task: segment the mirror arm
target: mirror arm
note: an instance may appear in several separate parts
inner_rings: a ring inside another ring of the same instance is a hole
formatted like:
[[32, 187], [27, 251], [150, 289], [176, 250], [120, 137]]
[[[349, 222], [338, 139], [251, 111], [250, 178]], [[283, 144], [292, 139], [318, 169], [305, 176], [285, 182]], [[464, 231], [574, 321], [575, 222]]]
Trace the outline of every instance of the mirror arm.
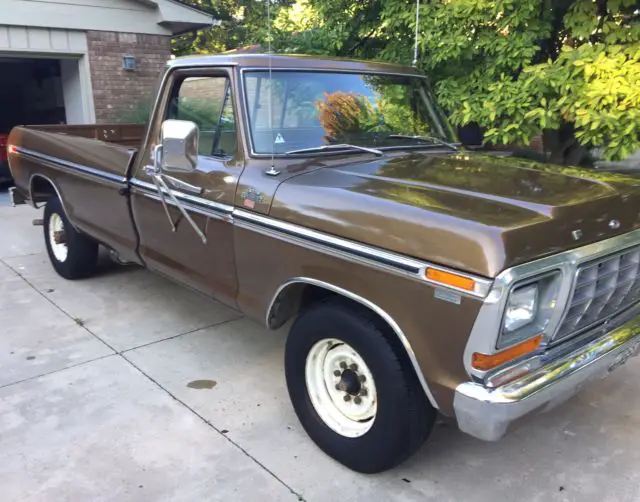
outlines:
[[[182, 204], [175, 196], [165, 181], [161, 166], [160, 157], [162, 153], [162, 145], [156, 145], [153, 150], [153, 166], [148, 166], [144, 169], [152, 179], [158, 191], [159, 196], [167, 217], [171, 225], [173, 233], [178, 229], [171, 216], [166, 200], [167, 195], [176, 206], [184, 217], [189, 223], [193, 229], [201, 239], [204, 244], [208, 243], [206, 236], [184, 208]], [[184, 185], [193, 186], [185, 183]]]
[[158, 191], [159, 197], [167, 217], [169, 221], [172, 228], [172, 232], [176, 232], [177, 228], [171, 216], [165, 197], [164, 192], [160, 183], [160, 175], [152, 172], [151, 177]]
[[168, 184], [179, 190], [181, 190], [192, 193], [198, 196], [202, 195], [204, 189], [200, 187], [193, 185], [174, 177], [164, 174], [163, 176], [165, 181]]
[[[208, 243], [205, 235], [188, 213], [184, 208], [182, 204], [175, 196], [167, 185], [161, 174], [154, 176], [154, 181], [159, 188], [162, 199], [163, 197], [163, 191], [169, 197], [179, 210], [183, 216], [189, 223], [193, 229], [201, 239], [204, 244]], [[169, 216], [172, 225], [175, 229], [173, 222]], [[168, 209], [165, 205], [168, 214]]]

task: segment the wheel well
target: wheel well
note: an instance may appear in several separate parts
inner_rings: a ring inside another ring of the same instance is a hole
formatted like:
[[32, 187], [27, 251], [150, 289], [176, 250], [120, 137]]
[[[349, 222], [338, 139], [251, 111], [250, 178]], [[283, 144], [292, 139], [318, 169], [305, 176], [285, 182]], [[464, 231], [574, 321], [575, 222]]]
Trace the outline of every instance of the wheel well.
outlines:
[[269, 328], [276, 329], [282, 326], [288, 321], [313, 304], [328, 298], [338, 296], [336, 292], [330, 290], [316, 285], [300, 282], [291, 283], [280, 290], [270, 306], [269, 312], [267, 316], [267, 324]]
[[434, 408], [439, 408], [430, 390], [409, 343], [401, 329], [389, 315], [374, 304], [363, 298], [358, 302], [358, 296], [340, 288], [330, 289], [331, 285], [325, 286], [313, 283], [318, 282], [311, 279], [299, 279], [286, 284], [279, 290], [271, 304], [267, 316], [267, 326], [271, 329], [277, 329], [315, 303], [331, 299], [335, 299], [372, 320], [386, 333], [397, 354], [413, 369], [413, 374], [419, 381], [428, 399]]
[[43, 202], [49, 199], [49, 198], [57, 196], [57, 192], [55, 187], [51, 181], [39, 175], [34, 175], [31, 180], [30, 185], [30, 190], [31, 198], [34, 203], [39, 202]]
[[[379, 327], [391, 335], [400, 328], [392, 326], [393, 321], [385, 312], [386, 318], [381, 314], [382, 310], [376, 312], [376, 307], [365, 300], [359, 301], [349, 296], [353, 295], [346, 291], [335, 291], [326, 287], [304, 282], [293, 282], [281, 289], [271, 306], [267, 321], [268, 328], [277, 329], [296, 316], [313, 305], [330, 300], [338, 301], [352, 310], [374, 320]], [[389, 336], [395, 342], [400, 340], [397, 336]]]

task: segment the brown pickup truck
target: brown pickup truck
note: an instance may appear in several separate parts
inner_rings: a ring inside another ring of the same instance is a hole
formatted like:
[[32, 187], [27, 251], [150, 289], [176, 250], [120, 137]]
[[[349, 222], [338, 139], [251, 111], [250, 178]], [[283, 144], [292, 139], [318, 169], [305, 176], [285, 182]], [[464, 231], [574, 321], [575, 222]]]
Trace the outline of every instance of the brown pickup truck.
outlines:
[[286, 346], [285, 373], [292, 404], [305, 430], [326, 453], [358, 472], [378, 472], [397, 465], [415, 452], [428, 437], [438, 412], [454, 418], [462, 431], [486, 440], [497, 440], [522, 416], [547, 409], [577, 392], [587, 381], [602, 377], [637, 353], [640, 342], [640, 181], [620, 175], [555, 167], [463, 151], [432, 97], [424, 77], [413, 69], [377, 63], [283, 56], [236, 55], [184, 58], [169, 63], [147, 131], [137, 150], [130, 145], [137, 130], [101, 135], [65, 129], [14, 128], [8, 141], [9, 162], [16, 185], [14, 203], [44, 204], [44, 235], [50, 260], [59, 274], [68, 279], [86, 278], [95, 270], [98, 245], [106, 246], [120, 261], [142, 265], [212, 297], [275, 329], [293, 319]]

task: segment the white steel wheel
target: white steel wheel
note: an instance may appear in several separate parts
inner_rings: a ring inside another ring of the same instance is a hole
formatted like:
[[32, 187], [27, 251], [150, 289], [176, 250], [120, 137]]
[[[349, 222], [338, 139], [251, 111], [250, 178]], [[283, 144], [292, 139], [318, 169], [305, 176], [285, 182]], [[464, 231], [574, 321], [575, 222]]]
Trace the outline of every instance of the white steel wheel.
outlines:
[[349, 345], [338, 339], [329, 338], [318, 341], [308, 352], [305, 367], [305, 378], [308, 394], [315, 410], [325, 424], [338, 434], [350, 438], [361, 437], [369, 431], [374, 423], [377, 411], [377, 394], [373, 375], [359, 353]]
[[52, 253], [59, 262], [65, 262], [68, 256], [68, 246], [66, 242], [65, 227], [63, 219], [59, 214], [54, 212], [50, 216], [48, 237]]

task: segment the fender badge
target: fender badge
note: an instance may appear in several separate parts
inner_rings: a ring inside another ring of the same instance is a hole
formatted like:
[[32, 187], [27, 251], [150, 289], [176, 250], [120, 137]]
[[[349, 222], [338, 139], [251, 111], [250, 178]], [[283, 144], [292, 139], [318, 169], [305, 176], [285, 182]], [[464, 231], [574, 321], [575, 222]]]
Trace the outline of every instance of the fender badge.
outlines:
[[443, 288], [436, 287], [434, 293], [434, 298], [441, 300], [458, 305], [462, 304], [461, 303], [461, 295], [455, 292], [443, 289]]
[[242, 198], [244, 207], [251, 209], [255, 208], [256, 203], [260, 203], [264, 202], [264, 198], [262, 194], [253, 188], [248, 188], [240, 194]]
[[578, 229], [573, 231], [572, 230], [571, 236], [572, 234], [573, 239], [577, 241], [577, 240], [581, 239], [583, 234], [582, 230]]
[[608, 224], [609, 228], [613, 229], [617, 229], [620, 227], [620, 223], [619, 220], [615, 219], [612, 219]]

